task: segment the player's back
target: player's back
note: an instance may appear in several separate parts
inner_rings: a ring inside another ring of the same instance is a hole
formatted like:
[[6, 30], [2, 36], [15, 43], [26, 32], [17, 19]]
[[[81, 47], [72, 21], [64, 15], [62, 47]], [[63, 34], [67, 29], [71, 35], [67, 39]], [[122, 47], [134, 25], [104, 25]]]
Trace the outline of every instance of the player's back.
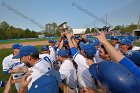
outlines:
[[61, 79], [64, 80], [65, 79], [66, 80], [66, 84], [71, 88], [77, 88], [78, 85], [77, 78], [76, 70], [72, 62], [73, 61], [71, 61], [68, 59], [66, 59], [62, 64], [60, 67], [59, 71], [61, 75]]
[[49, 62], [49, 63], [53, 69], [53, 66], [55, 62], [51, 57], [49, 54], [39, 54], [39, 58], [43, 59], [48, 62]]
[[31, 76], [27, 77], [29, 78], [32, 77], [32, 79], [28, 86], [28, 89], [30, 89], [30, 87], [31, 87], [33, 82], [39, 78], [47, 72], [51, 70], [51, 68], [50, 64], [43, 59], [40, 59], [39, 61], [34, 64], [35, 65], [31, 67], [28, 69], [32, 71]]

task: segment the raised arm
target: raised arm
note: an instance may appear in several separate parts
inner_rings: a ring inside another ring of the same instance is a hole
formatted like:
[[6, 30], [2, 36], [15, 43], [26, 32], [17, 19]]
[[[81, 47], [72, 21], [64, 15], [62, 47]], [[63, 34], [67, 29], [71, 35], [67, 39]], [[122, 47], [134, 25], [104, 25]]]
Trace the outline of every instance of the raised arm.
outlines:
[[74, 39], [75, 38], [72, 38], [72, 42], [76, 49], [78, 49], [78, 45]]
[[61, 32], [60, 38], [58, 39], [55, 45], [55, 47], [59, 47], [60, 44], [63, 39], [64, 32]]
[[71, 38], [72, 38], [73, 35], [71, 33], [67, 33], [65, 34], [68, 40], [68, 43], [70, 48], [74, 47], [74, 45]]
[[62, 49], [63, 47], [64, 41], [62, 39], [59, 46], [59, 49]]
[[98, 31], [99, 35], [97, 36], [95, 36], [105, 47], [110, 55], [110, 56], [114, 62], [118, 62], [125, 57], [113, 47], [107, 40], [104, 34], [105, 33], [102, 33]]

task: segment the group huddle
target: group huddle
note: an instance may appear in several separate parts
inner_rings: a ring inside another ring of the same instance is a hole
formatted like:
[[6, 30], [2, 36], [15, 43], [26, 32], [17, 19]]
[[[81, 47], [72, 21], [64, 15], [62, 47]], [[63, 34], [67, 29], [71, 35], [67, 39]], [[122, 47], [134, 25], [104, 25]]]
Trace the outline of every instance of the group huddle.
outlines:
[[35, 46], [30, 45], [26, 46], [17, 43], [12, 45], [13, 53], [8, 56], [4, 58], [2, 63], [3, 69], [4, 74], [11, 74], [8, 81], [5, 85], [4, 93], [11, 93], [11, 86], [15, 83], [15, 87], [18, 93], [140, 93], [140, 67], [139, 69], [140, 63], [140, 47], [135, 46], [135, 37], [128, 35], [120, 40], [115, 36], [112, 37], [110, 41], [107, 40], [104, 33], [100, 32], [98, 36], [94, 36], [94, 40], [91, 40], [84, 35], [78, 36], [71, 33], [66, 32], [62, 32], [58, 40], [49, 39], [48, 42], [50, 44], [46, 45], [47, 43], [43, 45], [39, 51]]

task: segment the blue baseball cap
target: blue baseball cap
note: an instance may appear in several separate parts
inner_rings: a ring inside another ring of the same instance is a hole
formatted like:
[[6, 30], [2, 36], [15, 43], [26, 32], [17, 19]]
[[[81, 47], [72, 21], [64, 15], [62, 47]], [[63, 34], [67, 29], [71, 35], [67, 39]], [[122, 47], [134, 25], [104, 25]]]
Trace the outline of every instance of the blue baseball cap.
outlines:
[[36, 47], [28, 45], [29, 46], [24, 46], [19, 50], [19, 54], [13, 58], [20, 58], [24, 56], [27, 56], [33, 54], [39, 55], [39, 52], [36, 48]]
[[22, 44], [17, 43], [12, 45], [12, 49], [19, 49], [24, 46], [20, 45]]
[[121, 40], [120, 44], [127, 45], [131, 45], [132, 43], [132, 41], [128, 39], [125, 38]]
[[49, 43], [54, 43], [54, 40], [53, 39], [49, 39]]
[[135, 64], [139, 66], [140, 66], [140, 52], [132, 50], [129, 50], [126, 54], [125, 52], [125, 56], [129, 59]]
[[58, 51], [58, 55], [62, 57], [64, 57], [68, 55], [68, 51], [66, 49], [62, 49]]
[[93, 44], [93, 43], [86, 44], [82, 42], [80, 42], [79, 45], [81, 49], [82, 50], [88, 54], [90, 56], [94, 56], [96, 53], [96, 49]]
[[122, 65], [121, 64], [109, 61], [102, 61], [102, 62], [94, 64], [89, 67], [89, 70], [92, 76], [100, 82], [105, 88], [107, 92], [108, 93], [140, 93], [140, 88], [139, 84], [134, 76], [130, 71], [129, 73], [129, 70]]
[[49, 50], [49, 46], [44, 45], [41, 47], [41, 51], [45, 51]]
[[129, 34], [126, 38], [132, 41], [135, 41], [136, 39], [134, 36], [130, 35]]
[[52, 71], [54, 72], [50, 71], [52, 72], [49, 72], [42, 76], [38, 79], [33, 82], [31, 87], [28, 91], [28, 93], [58, 93], [59, 89], [60, 74], [57, 70], [57, 72]]
[[112, 39], [110, 40], [119, 40], [118, 37], [114, 36], [110, 38]]
[[100, 44], [99, 40], [96, 38], [95, 38], [92, 43], [93, 43], [94, 46], [99, 46]]

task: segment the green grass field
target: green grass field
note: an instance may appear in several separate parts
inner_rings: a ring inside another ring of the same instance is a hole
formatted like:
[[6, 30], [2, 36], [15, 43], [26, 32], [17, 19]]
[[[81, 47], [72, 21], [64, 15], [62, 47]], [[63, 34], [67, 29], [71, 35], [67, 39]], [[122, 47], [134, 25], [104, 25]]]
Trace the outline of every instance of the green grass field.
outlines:
[[[4, 81], [8, 79], [9, 75], [7, 75], [3, 74], [2, 69], [2, 61], [4, 58], [5, 57], [12, 53], [12, 49], [0, 49], [0, 63], [1, 61], [0, 70], [0, 80], [4, 80]], [[12, 87], [12, 93], [16, 93], [16, 91], [14, 87]], [[36, 46], [38, 50], [39, 49], [40, 51], [41, 47], [42, 46]], [[136, 45], [139, 46], [140, 46], [140, 42], [136, 42]], [[0, 93], [4, 92], [3, 91], [3, 88], [0, 88]]]
[[[15, 43], [28, 42], [40, 41], [44, 41], [50, 39], [52, 37], [48, 38], [41, 38], [29, 39], [25, 39], [17, 40], [19, 39], [11, 40], [0, 40], [0, 44], [6, 44], [11, 43]], [[55, 40], [56, 40], [59, 38], [57, 37], [52, 38]]]

